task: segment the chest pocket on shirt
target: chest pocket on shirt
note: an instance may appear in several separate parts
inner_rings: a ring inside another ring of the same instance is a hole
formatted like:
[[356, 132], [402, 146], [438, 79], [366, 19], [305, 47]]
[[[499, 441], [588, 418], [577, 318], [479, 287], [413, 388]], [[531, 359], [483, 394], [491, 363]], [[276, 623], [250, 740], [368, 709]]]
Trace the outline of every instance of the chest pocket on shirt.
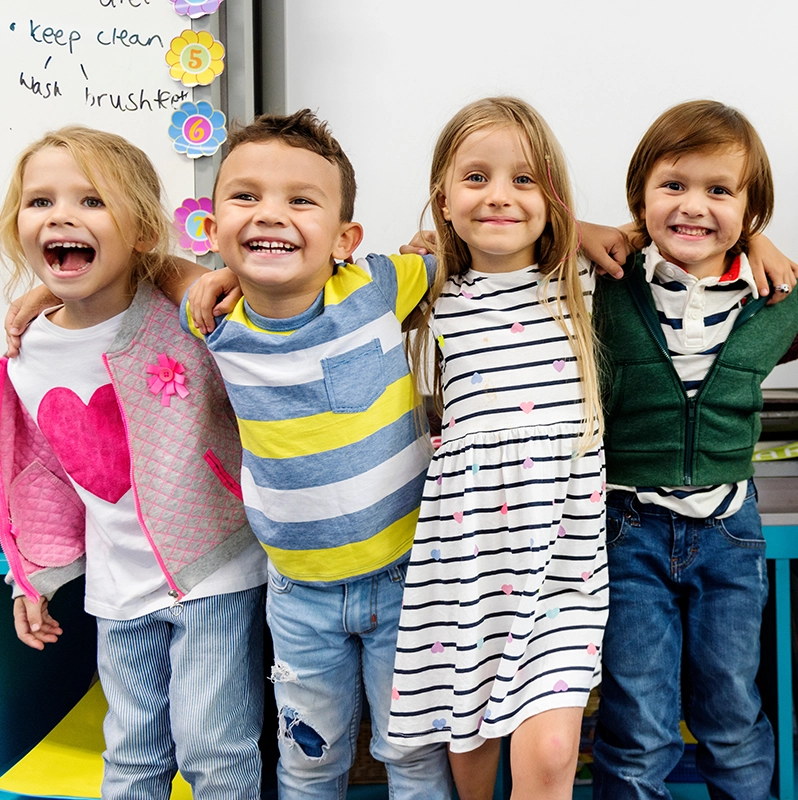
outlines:
[[386, 383], [382, 351], [379, 339], [375, 339], [343, 354], [321, 360], [326, 389], [332, 412], [337, 413], [355, 413], [367, 410], [384, 391], [386, 387]]

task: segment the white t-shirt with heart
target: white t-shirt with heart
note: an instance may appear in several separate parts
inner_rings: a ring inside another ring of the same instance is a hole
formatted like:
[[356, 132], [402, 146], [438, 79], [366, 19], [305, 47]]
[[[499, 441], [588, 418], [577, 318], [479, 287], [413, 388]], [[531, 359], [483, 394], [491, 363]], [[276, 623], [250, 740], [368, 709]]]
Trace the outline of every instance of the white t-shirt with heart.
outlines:
[[[19, 357], [9, 360], [8, 374], [23, 405], [37, 423], [63, 465], [86, 508], [86, 611], [92, 615], [112, 619], [131, 619], [171, 605], [168, 583], [138, 522], [130, 480], [130, 464], [123, 421], [101, 356], [109, 347], [121, 325], [124, 313], [89, 328], [76, 330], [61, 328], [46, 318], [46, 312], [34, 320], [26, 332]], [[266, 582], [266, 556], [253, 536], [253, 544], [195, 587], [183, 600], [187, 600], [248, 589]]]

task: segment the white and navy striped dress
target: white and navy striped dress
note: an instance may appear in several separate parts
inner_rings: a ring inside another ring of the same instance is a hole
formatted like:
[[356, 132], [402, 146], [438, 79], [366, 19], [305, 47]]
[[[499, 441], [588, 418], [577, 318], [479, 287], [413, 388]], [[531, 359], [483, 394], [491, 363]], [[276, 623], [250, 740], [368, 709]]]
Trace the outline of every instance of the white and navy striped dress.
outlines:
[[[574, 354], [566, 336], [538, 295], [540, 273], [533, 267], [500, 275], [472, 272], [448, 282], [434, 309], [433, 331], [443, 355], [444, 431], [428, 474], [408, 572], [397, 646], [389, 735], [394, 742], [416, 745], [446, 740], [456, 753], [475, 749], [485, 739], [507, 735], [528, 718], [551, 708], [585, 706], [590, 689], [600, 681], [600, 652], [607, 611], [603, 456], [599, 447], [576, 459], [572, 458], [582, 426], [583, 392]], [[555, 309], [557, 283], [547, 289]]]

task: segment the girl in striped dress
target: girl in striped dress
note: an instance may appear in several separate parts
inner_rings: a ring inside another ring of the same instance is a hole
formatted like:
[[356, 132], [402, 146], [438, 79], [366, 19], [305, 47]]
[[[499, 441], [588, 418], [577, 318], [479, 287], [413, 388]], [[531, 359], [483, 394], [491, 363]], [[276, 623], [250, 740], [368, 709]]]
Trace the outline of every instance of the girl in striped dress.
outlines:
[[603, 464], [600, 414], [589, 311], [590, 275], [577, 261], [578, 236], [563, 157], [549, 127], [528, 104], [513, 98], [489, 98], [466, 106], [450, 121], [439, 138], [433, 158], [430, 203], [438, 235], [439, 273], [409, 348], [420, 388], [428, 359], [434, 362], [434, 396], [442, 422], [442, 443], [433, 458], [427, 479], [406, 583], [396, 656], [389, 737], [410, 745], [446, 741], [460, 800], [490, 800], [493, 791], [501, 737], [511, 734], [513, 798], [571, 798], [582, 714], [590, 689], [600, 681], [600, 655], [607, 610]]

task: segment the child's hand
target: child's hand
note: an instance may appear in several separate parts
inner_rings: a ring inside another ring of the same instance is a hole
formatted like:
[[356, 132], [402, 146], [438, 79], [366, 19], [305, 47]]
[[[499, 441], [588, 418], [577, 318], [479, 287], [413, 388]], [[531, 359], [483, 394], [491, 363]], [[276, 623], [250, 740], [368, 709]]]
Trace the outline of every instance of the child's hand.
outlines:
[[435, 230], [421, 230], [414, 235], [409, 244], [402, 245], [399, 250], [400, 254], [414, 254], [421, 255], [434, 254], [434, 250], [437, 245], [437, 235]]
[[210, 333], [215, 329], [215, 317], [230, 313], [242, 296], [238, 279], [232, 271], [226, 268], [208, 272], [195, 282], [189, 291], [188, 297], [190, 310], [195, 324], [203, 335]]
[[63, 632], [58, 622], [50, 616], [48, 608], [48, 600], [42, 596], [36, 604], [24, 597], [15, 598], [13, 611], [15, 628], [18, 638], [32, 649], [43, 650], [45, 643], [54, 643]]
[[581, 236], [581, 250], [593, 263], [598, 274], [608, 274], [617, 279], [623, 277], [623, 265], [633, 249], [623, 229], [579, 221]]
[[[760, 295], [766, 296], [770, 294], [767, 278], [771, 281], [775, 290], [768, 304], [768, 306], [782, 301], [796, 285], [796, 272], [798, 272], [798, 265], [781, 253], [765, 235], [756, 235], [749, 241], [748, 258]], [[783, 287], [789, 287], [787, 291], [783, 291]]]
[[11, 358], [16, 357], [19, 353], [22, 335], [29, 324], [34, 319], [45, 309], [60, 304], [61, 300], [51, 293], [45, 286], [41, 285], [33, 289], [24, 295], [12, 301], [4, 321], [7, 346], [7, 355]]

